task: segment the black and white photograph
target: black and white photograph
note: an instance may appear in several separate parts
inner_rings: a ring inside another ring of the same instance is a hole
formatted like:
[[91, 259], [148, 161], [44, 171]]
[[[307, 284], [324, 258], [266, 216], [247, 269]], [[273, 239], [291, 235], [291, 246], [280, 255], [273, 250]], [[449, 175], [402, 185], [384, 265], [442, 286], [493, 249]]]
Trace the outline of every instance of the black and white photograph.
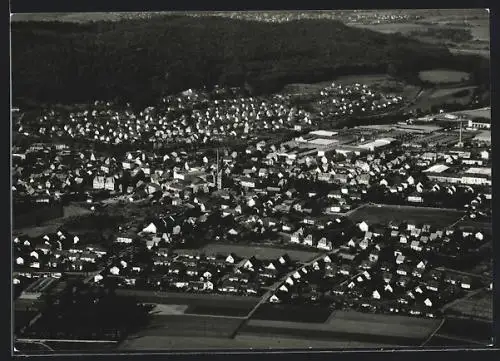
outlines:
[[494, 346], [493, 313], [492, 159], [490, 71], [490, 11], [479, 9], [428, 9], [13, 13], [10, 18], [11, 94], [11, 224], [12, 355], [106, 354], [275, 350], [485, 349]]

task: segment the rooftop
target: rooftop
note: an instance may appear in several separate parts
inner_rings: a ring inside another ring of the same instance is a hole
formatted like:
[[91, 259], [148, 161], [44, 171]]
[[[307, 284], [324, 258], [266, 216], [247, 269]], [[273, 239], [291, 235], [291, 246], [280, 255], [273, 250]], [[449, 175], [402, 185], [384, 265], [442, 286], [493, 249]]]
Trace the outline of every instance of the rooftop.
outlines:
[[436, 164], [425, 170], [424, 172], [441, 173], [449, 169], [449, 167], [443, 164]]

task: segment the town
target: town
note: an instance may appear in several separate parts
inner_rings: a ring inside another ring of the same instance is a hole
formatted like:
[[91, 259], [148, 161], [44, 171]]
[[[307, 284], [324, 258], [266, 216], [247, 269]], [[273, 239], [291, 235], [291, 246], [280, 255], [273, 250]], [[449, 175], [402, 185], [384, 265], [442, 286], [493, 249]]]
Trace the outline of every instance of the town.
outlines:
[[[333, 312], [357, 311], [361, 314], [397, 314], [420, 319], [438, 319], [452, 312], [456, 300], [492, 293], [491, 230], [491, 140], [485, 108], [475, 113], [443, 113], [377, 126], [356, 126], [348, 129], [320, 130], [318, 117], [291, 104], [287, 96], [247, 97], [241, 89], [216, 88], [213, 92], [189, 90], [140, 111], [103, 101], [73, 109], [49, 109], [37, 116], [14, 109], [13, 194], [16, 209], [14, 237], [14, 284], [16, 295], [16, 329], [20, 338], [67, 338], [120, 340], [129, 328], [97, 332], [90, 327], [61, 327], [53, 318], [56, 313], [69, 315], [74, 306], [71, 302], [104, 302], [103, 290], [113, 287], [115, 294], [156, 308], [167, 307], [166, 315], [179, 314], [198, 316], [217, 314], [238, 318], [230, 333], [251, 335], [268, 326], [280, 335], [288, 331], [272, 322], [327, 322]], [[364, 85], [346, 86], [334, 83], [321, 92], [320, 105], [329, 94], [337, 112], [375, 112], [404, 100], [371, 91]], [[413, 344], [423, 342], [421, 333], [399, 342]], [[383, 99], [362, 108], [368, 97]], [[188, 304], [173, 313], [171, 304]], [[349, 96], [358, 91], [361, 96], [346, 98], [337, 89]], [[298, 325], [295, 332], [306, 332]]]

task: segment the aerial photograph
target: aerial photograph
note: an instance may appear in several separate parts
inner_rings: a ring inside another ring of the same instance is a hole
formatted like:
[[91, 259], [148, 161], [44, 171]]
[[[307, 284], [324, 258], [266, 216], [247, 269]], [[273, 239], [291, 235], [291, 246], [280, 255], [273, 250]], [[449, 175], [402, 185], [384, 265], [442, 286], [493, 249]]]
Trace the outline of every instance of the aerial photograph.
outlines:
[[11, 58], [12, 354], [21, 355], [277, 350], [484, 348], [493, 346], [493, 274], [490, 73], [490, 15], [486, 9], [399, 9], [377, 10], [194, 12], [14, 13], [10, 19]]

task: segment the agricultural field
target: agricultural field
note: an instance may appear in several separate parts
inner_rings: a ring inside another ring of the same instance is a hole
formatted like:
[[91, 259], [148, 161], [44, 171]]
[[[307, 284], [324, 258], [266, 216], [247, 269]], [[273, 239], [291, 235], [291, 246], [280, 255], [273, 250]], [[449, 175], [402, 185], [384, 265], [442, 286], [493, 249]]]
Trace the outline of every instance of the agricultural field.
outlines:
[[464, 342], [489, 344], [493, 335], [493, 322], [478, 321], [466, 318], [450, 318], [452, 317], [446, 319], [443, 325], [438, 331], [436, 335], [456, 339], [464, 343]]
[[484, 118], [492, 120], [491, 119], [491, 107], [487, 107], [487, 108], [474, 109], [455, 112], [452, 114], [463, 115], [473, 118]]
[[453, 96], [459, 94], [465, 94], [464, 96], [470, 95], [470, 93], [477, 87], [460, 87], [456, 88], [447, 88], [437, 89], [432, 92], [429, 96], [431, 98], [439, 98]]
[[162, 310], [167, 314], [177, 314], [182, 310], [182, 314], [223, 316], [234, 317], [244, 317], [255, 307], [261, 298], [252, 297], [212, 294], [194, 294], [186, 293], [145, 291], [135, 290], [122, 290], [115, 291], [121, 296], [138, 298], [139, 302], [161, 305], [157, 310]]
[[189, 306], [185, 305], [163, 304], [156, 304], [154, 308], [151, 310], [151, 314], [158, 315], [181, 315], [185, 313]]
[[92, 21], [118, 21], [126, 19], [132, 19], [149, 18], [154, 15], [159, 14], [154, 12], [110, 12], [90, 13], [82, 12], [80, 13], [17, 13], [12, 16], [12, 21], [57, 21], [61, 22], [84, 23]]
[[294, 338], [274, 337], [247, 335], [238, 335], [233, 339], [209, 337], [200, 337], [196, 338], [173, 336], [146, 336], [138, 338], [131, 338], [123, 342], [118, 348], [122, 350], [187, 350], [222, 349], [246, 350], [253, 349], [306, 349], [310, 348], [321, 349], [341, 349], [352, 348], [365, 349], [385, 347], [399, 347], [396, 345], [383, 345], [375, 343], [344, 340], [343, 341], [331, 340], [302, 340]]
[[133, 337], [150, 336], [172, 336], [197, 337], [208, 337], [229, 338], [244, 320], [235, 318], [216, 317], [193, 315], [153, 315], [149, 325]]
[[465, 214], [461, 211], [442, 209], [421, 207], [390, 205], [368, 205], [358, 209], [349, 215], [350, 219], [355, 222], [365, 222], [369, 224], [375, 224], [379, 223], [386, 224], [392, 221], [400, 223], [405, 222], [412, 222], [418, 224], [427, 224], [434, 226], [446, 227], [461, 218]]
[[386, 344], [411, 345], [418, 345], [436, 329], [441, 321], [433, 320], [398, 316], [378, 315], [355, 312], [339, 312], [334, 313], [327, 322], [321, 324], [315, 323], [274, 321], [266, 320], [250, 320], [243, 328], [240, 334], [260, 334], [277, 335], [281, 337], [296, 337], [314, 339], [327, 339], [356, 341]]
[[85, 215], [92, 213], [92, 211], [80, 206], [72, 204], [63, 207], [63, 217], [66, 218], [78, 216]]
[[454, 104], [469, 105], [473, 100], [472, 86], [468, 92], [464, 92], [464, 90], [468, 90], [464, 87], [459, 87], [457, 88], [429, 89], [423, 90], [418, 98], [413, 104], [409, 106], [409, 110], [419, 109], [424, 112], [428, 112], [432, 111], [432, 108], [437, 106], [440, 107], [446, 104]]
[[288, 84], [283, 88], [282, 93], [290, 95], [317, 95], [326, 87], [331, 86], [333, 80], [331, 81], [324, 81], [316, 83], [296, 83]]
[[46, 234], [51, 233], [55, 233], [69, 218], [77, 216], [84, 216], [93, 213], [89, 210], [84, 208], [77, 205], [71, 204], [63, 207], [63, 216], [61, 217], [48, 220], [40, 225], [36, 226], [25, 227], [15, 230], [15, 234], [20, 234], [25, 235], [29, 237], [35, 237]]
[[470, 297], [460, 300], [447, 309], [447, 312], [454, 314], [459, 315], [470, 317], [477, 319], [481, 319], [489, 321], [493, 321], [493, 295], [491, 291], [484, 290]]
[[314, 306], [276, 305], [268, 303], [265, 303], [258, 308], [253, 315], [251, 319], [260, 320], [285, 321], [288, 322], [303, 322], [319, 324], [326, 322], [332, 313], [332, 310], [327, 307]]
[[387, 34], [397, 33], [399, 32], [405, 35], [415, 31], [425, 30], [429, 27], [427, 25], [416, 23], [392, 23], [370, 24], [347, 23], [347, 25], [360, 28], [371, 30]]
[[459, 71], [444, 69], [434, 69], [432, 70], [421, 71], [419, 74], [419, 78], [423, 81], [429, 82], [435, 84], [440, 84], [459, 83], [463, 81], [468, 80], [470, 76], [468, 73]]
[[[254, 246], [250, 245], [220, 244], [211, 243], [199, 250], [189, 250], [189, 252], [203, 252], [206, 254], [219, 254], [226, 255], [233, 253], [240, 257], [250, 258], [254, 256], [258, 259], [277, 259], [287, 253], [293, 261], [306, 262], [318, 256], [319, 252], [309, 251], [295, 250], [283, 248]], [[179, 253], [181, 253], [185, 250], [175, 250]]]

